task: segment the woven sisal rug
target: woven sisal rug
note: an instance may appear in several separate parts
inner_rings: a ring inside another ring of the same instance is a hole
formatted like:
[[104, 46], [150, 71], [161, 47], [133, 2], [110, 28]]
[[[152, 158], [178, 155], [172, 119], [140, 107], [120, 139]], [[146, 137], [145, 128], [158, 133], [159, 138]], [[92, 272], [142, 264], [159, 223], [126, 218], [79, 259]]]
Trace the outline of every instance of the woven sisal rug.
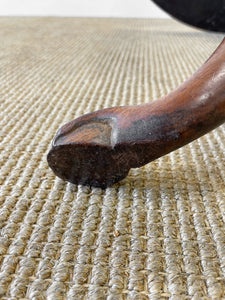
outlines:
[[225, 299], [225, 153], [225, 125], [184, 147], [139, 169], [133, 169], [125, 180], [105, 190], [69, 184], [55, 177], [46, 162], [46, 155], [55, 132], [63, 124], [82, 114], [110, 106], [136, 104], [152, 101], [166, 94], [180, 84], [204, 62], [222, 40], [223, 36], [196, 30], [171, 20], [48, 18], [0, 18], [0, 173], [0, 225], [1, 229], [0, 248], [0, 299], [47, 299], [51, 300], [66, 299], [108, 299], [112, 300], [133, 299]]

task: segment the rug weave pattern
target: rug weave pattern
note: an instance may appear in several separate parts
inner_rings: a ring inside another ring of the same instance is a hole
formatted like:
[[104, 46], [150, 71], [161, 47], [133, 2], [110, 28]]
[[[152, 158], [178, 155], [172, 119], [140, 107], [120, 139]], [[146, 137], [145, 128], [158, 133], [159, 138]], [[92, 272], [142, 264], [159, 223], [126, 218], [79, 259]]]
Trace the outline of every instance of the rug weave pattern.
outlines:
[[43, 18], [0, 18], [0, 185], [0, 299], [92, 299], [120, 300], [125, 299], [225, 299], [225, 154], [225, 125], [221, 126], [212, 132], [186, 146], [139, 169], [133, 169], [123, 181], [105, 190], [69, 184], [55, 177], [46, 162], [46, 155], [55, 132], [63, 124], [85, 113], [106, 107], [120, 105], [133, 105], [152, 101], [168, 93], [192, 74], [210, 55], [222, 39], [221, 35], [202, 32], [170, 20]]

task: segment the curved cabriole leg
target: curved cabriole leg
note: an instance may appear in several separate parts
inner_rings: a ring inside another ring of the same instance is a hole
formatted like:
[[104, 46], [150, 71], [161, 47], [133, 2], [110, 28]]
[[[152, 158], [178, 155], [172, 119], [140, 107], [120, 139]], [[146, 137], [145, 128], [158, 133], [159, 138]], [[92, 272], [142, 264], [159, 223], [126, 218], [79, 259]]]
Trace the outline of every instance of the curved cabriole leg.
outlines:
[[72, 183], [88, 185], [104, 188], [113, 184], [127, 176], [130, 168], [139, 167], [180, 147], [196, 139], [220, 125], [225, 121], [225, 39], [213, 54], [198, 71], [177, 89], [166, 96], [152, 103], [135, 106], [114, 107], [94, 112], [80, 117], [63, 126], [57, 133], [53, 141], [52, 146], [47, 158], [49, 165], [57, 176]]

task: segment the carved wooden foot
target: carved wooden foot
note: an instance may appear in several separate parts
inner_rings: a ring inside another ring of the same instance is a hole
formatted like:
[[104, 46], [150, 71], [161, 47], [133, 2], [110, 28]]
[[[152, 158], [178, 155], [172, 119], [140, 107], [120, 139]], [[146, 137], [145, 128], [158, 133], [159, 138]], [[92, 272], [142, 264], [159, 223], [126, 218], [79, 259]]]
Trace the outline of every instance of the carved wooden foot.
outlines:
[[129, 106], [108, 108], [82, 116], [63, 126], [57, 133], [53, 141], [52, 146], [47, 158], [49, 165], [57, 176], [72, 183], [88, 185], [104, 188], [113, 184], [127, 176], [129, 169], [142, 166], [153, 160], [170, 152], [198, 138], [221, 124], [225, 121], [225, 39], [214, 53], [198, 71], [177, 89], [166, 96], [154, 102], [137, 106]]

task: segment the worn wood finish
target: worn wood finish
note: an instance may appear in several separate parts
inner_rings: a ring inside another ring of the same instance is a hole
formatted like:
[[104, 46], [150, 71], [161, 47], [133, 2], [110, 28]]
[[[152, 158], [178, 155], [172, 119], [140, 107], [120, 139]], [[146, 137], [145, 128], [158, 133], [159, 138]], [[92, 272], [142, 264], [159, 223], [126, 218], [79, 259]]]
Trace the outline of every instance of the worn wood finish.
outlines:
[[73, 183], [88, 185], [104, 188], [113, 184], [127, 176], [129, 169], [139, 167], [184, 145], [198, 138], [221, 124], [225, 121], [225, 39], [213, 54], [197, 72], [177, 89], [165, 97], [151, 103], [135, 106], [128, 106], [108, 108], [82, 116], [63, 126], [57, 133], [53, 141], [52, 146], [47, 158], [49, 165], [58, 177]]

